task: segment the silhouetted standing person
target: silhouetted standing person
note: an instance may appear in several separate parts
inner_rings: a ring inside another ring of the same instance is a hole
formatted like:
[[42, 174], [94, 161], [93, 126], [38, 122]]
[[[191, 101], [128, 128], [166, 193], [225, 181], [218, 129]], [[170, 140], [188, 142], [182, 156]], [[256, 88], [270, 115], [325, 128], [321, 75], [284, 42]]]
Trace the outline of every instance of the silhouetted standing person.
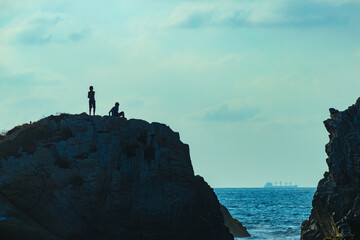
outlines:
[[123, 111], [119, 113], [119, 104], [120, 103], [116, 102], [114, 107], [109, 111], [109, 117], [111, 113], [111, 116], [124, 117], [125, 117], [125, 115]]
[[95, 116], [96, 103], [95, 100], [95, 91], [93, 91], [93, 86], [90, 86], [89, 90], [90, 89], [89, 93], [88, 91], [89, 105], [89, 115], [91, 115], [91, 110], [93, 107], [93, 115]]

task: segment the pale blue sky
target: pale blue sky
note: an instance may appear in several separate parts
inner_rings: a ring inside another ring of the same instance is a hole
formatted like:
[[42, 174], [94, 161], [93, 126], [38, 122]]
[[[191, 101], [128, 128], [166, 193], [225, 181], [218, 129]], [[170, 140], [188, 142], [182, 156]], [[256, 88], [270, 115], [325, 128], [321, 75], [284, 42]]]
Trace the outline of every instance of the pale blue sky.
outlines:
[[117, 100], [129, 118], [137, 118], [165, 123], [180, 134], [182, 141], [189, 144], [195, 172], [203, 176], [212, 187], [245, 187], [262, 186], [269, 180], [291, 181], [301, 186], [316, 186], [326, 168], [324, 147], [328, 140], [328, 135], [322, 123], [328, 116], [328, 108], [333, 107], [343, 110], [356, 101], [360, 93], [360, 0], [221, 0], [166, 1], [162, 0], [109, 1], [79, 0], [75, 1], [45, 0], [24, 1], [0, 0], [0, 104], [1, 110], [0, 129], [9, 129], [21, 123], [37, 120], [41, 117], [62, 112], [79, 113], [88, 111], [87, 94], [89, 85], [93, 85], [96, 92], [97, 113], [104, 116]]

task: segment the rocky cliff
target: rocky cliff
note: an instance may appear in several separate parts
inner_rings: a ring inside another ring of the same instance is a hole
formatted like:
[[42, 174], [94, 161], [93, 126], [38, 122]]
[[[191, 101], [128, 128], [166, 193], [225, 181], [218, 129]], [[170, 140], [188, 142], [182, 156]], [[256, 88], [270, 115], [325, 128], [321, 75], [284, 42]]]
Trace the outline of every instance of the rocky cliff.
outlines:
[[[179, 135], [163, 124], [109, 117], [90, 117], [85, 114], [77, 115], [50, 116], [32, 124], [26, 124], [15, 128], [0, 138], [0, 239], [13, 240], [76, 240], [154, 239], [223, 240], [234, 239], [224, 223], [224, 218], [220, 210], [220, 205], [214, 192], [200, 176], [194, 176], [189, 154], [189, 147], [180, 141]], [[247, 230], [239, 225], [244, 232]]]
[[360, 99], [358, 99], [355, 105], [342, 112], [334, 109], [330, 109], [330, 119], [324, 121], [325, 126], [329, 134], [330, 141], [326, 146], [326, 152], [328, 156], [326, 160], [329, 170], [320, 181], [313, 199], [313, 208], [309, 220], [305, 221], [302, 226], [301, 239], [306, 240], [340, 239], [360, 239]]

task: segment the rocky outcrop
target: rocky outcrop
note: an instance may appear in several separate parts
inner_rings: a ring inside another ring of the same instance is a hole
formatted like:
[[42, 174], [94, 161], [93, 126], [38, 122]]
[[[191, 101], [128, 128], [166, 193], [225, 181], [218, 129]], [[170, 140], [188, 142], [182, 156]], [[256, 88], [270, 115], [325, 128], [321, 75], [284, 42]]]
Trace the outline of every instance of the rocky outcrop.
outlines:
[[224, 218], [224, 219], [225, 226], [227, 226], [234, 237], [239, 238], [251, 237], [250, 236], [250, 235], [247, 231], [246, 227], [243, 226], [242, 223], [232, 217], [230, 213], [226, 207], [220, 204], [220, 210]]
[[324, 121], [325, 126], [329, 134], [330, 141], [326, 146], [326, 152], [328, 156], [326, 160], [329, 170], [320, 181], [313, 199], [313, 208], [309, 219], [302, 224], [301, 239], [306, 240], [323, 240], [324, 238], [333, 239], [360, 239], [360, 99], [358, 99], [355, 105], [342, 112], [334, 109], [330, 109], [330, 119]]
[[71, 240], [79, 239], [94, 240], [137, 239], [184, 239], [193, 240], [208, 239], [224, 240], [233, 239], [224, 221], [217, 198], [213, 191], [200, 176], [194, 176], [189, 154], [189, 147], [180, 141], [179, 135], [163, 124], [109, 117], [90, 117], [85, 114], [77, 115], [50, 116], [32, 124], [27, 124], [15, 128], [0, 138], [0, 238], [8, 240]]

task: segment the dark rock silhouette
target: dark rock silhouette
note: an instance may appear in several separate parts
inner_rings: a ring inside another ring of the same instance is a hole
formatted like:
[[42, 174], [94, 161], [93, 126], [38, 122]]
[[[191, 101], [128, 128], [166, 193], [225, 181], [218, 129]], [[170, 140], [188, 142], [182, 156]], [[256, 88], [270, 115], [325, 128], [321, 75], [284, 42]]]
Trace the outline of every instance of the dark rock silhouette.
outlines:
[[230, 213], [226, 207], [222, 205], [220, 205], [220, 210], [224, 218], [225, 225], [228, 227], [233, 236], [237, 238], [241, 238], [250, 237], [250, 234], [247, 232], [246, 227], [243, 226], [242, 223], [232, 217]]
[[328, 156], [326, 160], [329, 170], [320, 181], [313, 199], [313, 208], [309, 219], [302, 224], [301, 239], [306, 240], [323, 240], [324, 238], [337, 239], [360, 239], [360, 98], [356, 103], [343, 112], [330, 108], [330, 119], [324, 121], [325, 126], [329, 134], [330, 141], [326, 146], [326, 152]]
[[84, 113], [80, 115], [70, 115], [50, 116], [30, 125], [26, 124], [9, 131], [5, 137], [0, 138], [0, 239], [13, 240], [67, 240], [84, 239], [88, 240], [143, 239], [149, 240], [153, 239], [224, 240], [233, 239], [232, 235], [224, 224], [224, 220], [217, 197], [202, 177], [194, 175], [189, 153], [189, 147], [180, 141], [179, 135], [163, 124], [109, 117], [91, 117]]

